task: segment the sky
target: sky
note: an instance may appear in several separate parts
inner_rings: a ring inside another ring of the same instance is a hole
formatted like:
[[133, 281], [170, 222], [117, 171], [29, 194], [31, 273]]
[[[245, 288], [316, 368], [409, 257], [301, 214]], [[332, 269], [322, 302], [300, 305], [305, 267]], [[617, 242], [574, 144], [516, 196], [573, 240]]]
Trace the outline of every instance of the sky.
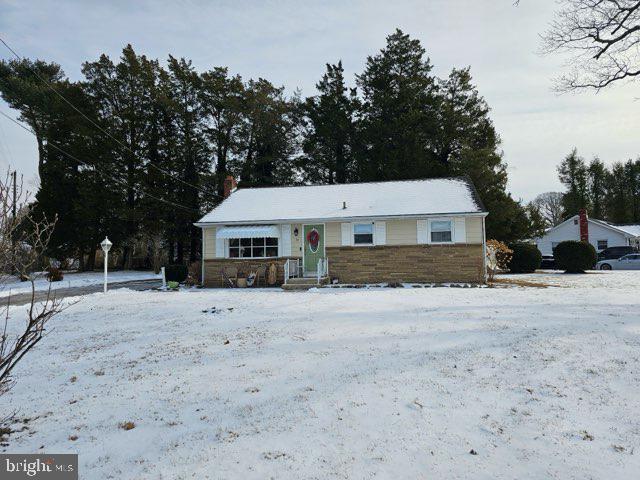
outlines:
[[[247, 79], [262, 77], [285, 87], [290, 94], [298, 87], [304, 95], [312, 95], [327, 62], [343, 61], [347, 80], [354, 86], [354, 76], [363, 70], [367, 55], [372, 55], [385, 45], [385, 37], [398, 28], [421, 40], [438, 76], [446, 76], [452, 68], [470, 66], [474, 81], [492, 109], [491, 117], [502, 140], [502, 147], [509, 174], [509, 189], [515, 198], [529, 201], [542, 192], [561, 189], [555, 166], [575, 147], [587, 160], [597, 156], [607, 164], [640, 156], [639, 84], [626, 84], [602, 92], [558, 95], [552, 90], [553, 78], [562, 72], [564, 58], [540, 55], [540, 35], [547, 27], [557, 6], [554, 0], [521, 0], [516, 7], [512, 0], [400, 0], [308, 1], [304, 0], [226, 1], [76, 1], [0, 0], [0, 36], [22, 56], [58, 62], [73, 81], [81, 79], [81, 62], [96, 59], [102, 52], [116, 59], [127, 42], [132, 44], [137, 53], [164, 60], [170, 55], [189, 58], [200, 72], [221, 65]], [[0, 116], [0, 169], [14, 167], [24, 175], [27, 185], [37, 186], [37, 153], [34, 137]], [[9, 59], [12, 55], [0, 44], [0, 58]], [[16, 116], [0, 99], [0, 111]]]

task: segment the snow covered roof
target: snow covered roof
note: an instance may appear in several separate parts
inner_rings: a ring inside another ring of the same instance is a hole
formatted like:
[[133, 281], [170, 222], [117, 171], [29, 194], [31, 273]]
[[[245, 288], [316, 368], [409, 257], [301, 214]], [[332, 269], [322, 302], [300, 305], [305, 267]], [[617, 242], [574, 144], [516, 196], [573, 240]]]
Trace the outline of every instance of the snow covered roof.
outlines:
[[636, 237], [640, 237], [640, 225], [610, 225], [632, 236]]
[[222, 223], [273, 222], [299, 220], [333, 220], [376, 217], [390, 217], [463, 214], [484, 214], [484, 208], [471, 182], [466, 177], [366, 183], [239, 189], [233, 193], [217, 207], [201, 219], [197, 224]]

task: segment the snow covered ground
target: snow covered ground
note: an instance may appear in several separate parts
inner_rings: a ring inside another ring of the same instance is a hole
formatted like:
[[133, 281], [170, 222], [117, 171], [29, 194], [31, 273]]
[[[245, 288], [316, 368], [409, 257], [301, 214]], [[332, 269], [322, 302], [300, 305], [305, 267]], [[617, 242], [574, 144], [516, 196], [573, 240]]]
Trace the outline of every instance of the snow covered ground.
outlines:
[[[608, 272], [575, 276], [546, 273], [560, 287], [538, 288], [321, 289], [313, 292], [285, 292], [277, 290], [197, 290], [170, 292], [120, 290], [87, 296], [55, 320], [54, 329], [17, 369], [15, 389], [0, 398], [1, 412], [17, 409], [25, 430], [10, 435], [7, 452], [78, 452], [82, 478], [100, 479], [275, 478], [435, 478], [538, 479], [637, 478], [640, 467], [640, 317], [639, 272]], [[133, 421], [136, 427], [127, 431], [120, 424]]]
[[[55, 282], [49, 282], [45, 277], [45, 273], [39, 274], [35, 282], [36, 291], [47, 291], [50, 286], [52, 291], [64, 288], [71, 288], [102, 284], [104, 279], [104, 272], [83, 272], [81, 273], [65, 273], [63, 281]], [[156, 275], [152, 272], [148, 271], [123, 271], [114, 271], [108, 273], [108, 283], [153, 279], [161, 279], [161, 275]], [[18, 278], [11, 277], [4, 280], [0, 285], [0, 298], [15, 294], [29, 292], [31, 291], [31, 282], [21, 282]]]

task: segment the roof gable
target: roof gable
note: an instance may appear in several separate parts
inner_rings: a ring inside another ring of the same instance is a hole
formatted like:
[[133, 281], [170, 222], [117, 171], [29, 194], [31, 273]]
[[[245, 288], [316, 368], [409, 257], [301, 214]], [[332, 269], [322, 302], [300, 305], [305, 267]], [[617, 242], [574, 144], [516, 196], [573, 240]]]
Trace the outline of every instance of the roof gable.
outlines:
[[[611, 230], [623, 235], [635, 237], [636, 236], [640, 236], [640, 225], [613, 225], [601, 220], [596, 219], [592, 218], [588, 218], [588, 222]], [[559, 228], [569, 222], [572, 222], [577, 219], [579, 220], [579, 215], [575, 215], [555, 226], [549, 228], [545, 231], [545, 235]]]
[[430, 215], [473, 214], [483, 214], [484, 209], [471, 182], [465, 178], [442, 178], [435, 179], [366, 183], [239, 189], [199, 221], [198, 224], [219, 223], [271, 222], [292, 220], [333, 219]]

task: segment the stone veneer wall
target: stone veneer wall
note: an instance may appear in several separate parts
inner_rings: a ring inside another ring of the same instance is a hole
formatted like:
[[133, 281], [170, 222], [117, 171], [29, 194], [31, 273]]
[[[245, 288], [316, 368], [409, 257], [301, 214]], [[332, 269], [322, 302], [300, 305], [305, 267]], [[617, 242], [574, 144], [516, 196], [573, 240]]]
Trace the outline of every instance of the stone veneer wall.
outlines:
[[[233, 266], [238, 267], [239, 271], [247, 274], [251, 271], [255, 271], [257, 267], [263, 265], [267, 266], [267, 272], [265, 276], [265, 281], [268, 276], [268, 266], [275, 262], [278, 266], [277, 275], [277, 281], [276, 285], [281, 285], [284, 280], [284, 264], [287, 259], [292, 257], [280, 257], [271, 259], [254, 259], [246, 258], [242, 259], [232, 258], [226, 258], [206, 259], [204, 265], [205, 282], [204, 283], [206, 287], [227, 287], [227, 285], [223, 285], [222, 278], [222, 269], [227, 266]], [[260, 280], [260, 287], [269, 286], [266, 282], [263, 284], [262, 277]]]
[[475, 283], [484, 283], [483, 260], [483, 245], [456, 244], [450, 245], [375, 246], [371, 247], [326, 247], [326, 254], [329, 260], [329, 274], [331, 278], [338, 278], [340, 283], [353, 283], [357, 284], [368, 283], [398, 282], [435, 283], [464, 282]]

